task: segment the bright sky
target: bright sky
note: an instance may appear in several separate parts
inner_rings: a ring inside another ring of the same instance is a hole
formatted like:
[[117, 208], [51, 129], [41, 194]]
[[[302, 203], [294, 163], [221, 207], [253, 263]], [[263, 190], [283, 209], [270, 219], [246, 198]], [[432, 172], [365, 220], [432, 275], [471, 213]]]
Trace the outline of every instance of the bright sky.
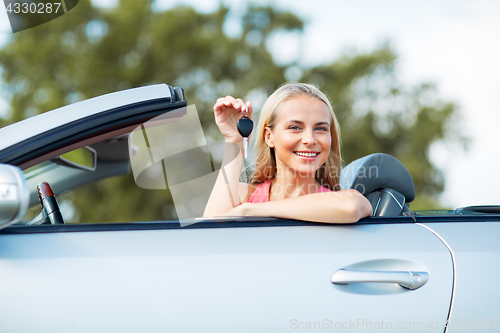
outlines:
[[[290, 0], [253, 0], [254, 4], [271, 4], [280, 9], [291, 10], [307, 22], [304, 37], [299, 40], [293, 36], [278, 36], [270, 41], [269, 46], [277, 63], [286, 63], [299, 59], [303, 64], [314, 65], [332, 61], [348, 48], [369, 52], [385, 40], [389, 40], [399, 56], [398, 71], [406, 84], [413, 85], [422, 82], [433, 82], [437, 84], [441, 98], [459, 103], [462, 116], [461, 127], [465, 135], [472, 139], [469, 150], [465, 152], [457, 146], [444, 143], [435, 145], [432, 150], [431, 160], [445, 172], [446, 188], [442, 196], [442, 202], [452, 207], [471, 205], [500, 204], [500, 196], [497, 189], [500, 185], [500, 121], [500, 25], [500, 0], [408, 0], [404, 1], [392, 0], [310, 0], [306, 1]], [[180, 4], [188, 4], [203, 12], [213, 12], [219, 5], [219, 0], [156, 0], [155, 6], [157, 10], [164, 10]], [[230, 8], [235, 17], [244, 9], [246, 2], [234, 0], [222, 0]], [[231, 34], [238, 35], [238, 22], [234, 20], [225, 25], [226, 31]], [[93, 2], [105, 6], [113, 6], [117, 0], [94, 0]], [[0, 46], [6, 36], [0, 22]], [[0, 99], [0, 115], [7, 109]]]

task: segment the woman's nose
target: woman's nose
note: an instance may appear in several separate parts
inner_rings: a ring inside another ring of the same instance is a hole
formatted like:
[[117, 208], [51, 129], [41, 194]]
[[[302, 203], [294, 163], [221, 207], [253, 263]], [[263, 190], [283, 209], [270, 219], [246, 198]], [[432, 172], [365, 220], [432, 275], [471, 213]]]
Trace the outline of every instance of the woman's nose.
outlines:
[[303, 132], [302, 141], [302, 143], [307, 145], [311, 145], [315, 144], [316, 140], [315, 136], [314, 135], [314, 131], [310, 130], [307, 130]]

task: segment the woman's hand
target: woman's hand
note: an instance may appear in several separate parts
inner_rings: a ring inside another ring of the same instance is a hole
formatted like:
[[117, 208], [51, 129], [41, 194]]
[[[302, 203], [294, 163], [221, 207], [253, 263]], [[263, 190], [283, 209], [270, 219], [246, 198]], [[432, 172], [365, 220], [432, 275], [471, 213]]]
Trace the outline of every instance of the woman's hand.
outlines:
[[237, 121], [243, 116], [243, 112], [248, 111], [246, 115], [248, 118], [252, 119], [252, 107], [249, 101], [245, 104], [243, 100], [229, 96], [219, 98], [214, 105], [215, 122], [226, 139], [226, 141], [240, 145], [243, 139], [237, 128]]
[[[230, 96], [218, 99], [213, 108], [216, 123], [224, 137], [227, 144], [224, 145], [224, 155], [219, 173], [215, 184], [204, 211], [204, 216], [219, 216], [224, 213], [232, 210], [233, 207], [241, 202], [239, 194], [239, 181], [243, 159], [243, 154], [241, 154], [243, 147], [243, 139], [237, 128], [237, 122], [247, 110], [247, 117], [252, 118], [252, 108], [250, 102], [245, 103], [240, 99], [236, 99]], [[239, 147], [240, 151], [236, 151]]]

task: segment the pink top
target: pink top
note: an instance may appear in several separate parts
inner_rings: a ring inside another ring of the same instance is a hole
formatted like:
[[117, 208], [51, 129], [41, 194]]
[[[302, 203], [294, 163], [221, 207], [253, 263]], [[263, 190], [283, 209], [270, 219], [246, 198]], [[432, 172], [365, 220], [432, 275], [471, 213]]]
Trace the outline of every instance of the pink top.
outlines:
[[[267, 202], [270, 200], [269, 199], [271, 180], [266, 182], [265, 182], [258, 185], [257, 189], [255, 190], [251, 196], [248, 201], [250, 203], [256, 203]], [[326, 192], [332, 192], [332, 191], [322, 186], [320, 186], [317, 192], [317, 193]]]

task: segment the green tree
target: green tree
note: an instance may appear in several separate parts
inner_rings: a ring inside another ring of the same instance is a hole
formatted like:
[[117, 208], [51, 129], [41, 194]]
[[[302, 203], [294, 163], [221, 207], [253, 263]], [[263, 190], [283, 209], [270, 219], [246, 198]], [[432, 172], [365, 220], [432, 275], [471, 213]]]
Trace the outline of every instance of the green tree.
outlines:
[[[226, 95], [245, 96], [251, 91], [269, 94], [286, 80], [286, 71], [293, 65], [281, 66], [275, 63], [265, 43], [275, 31], [293, 31], [301, 33], [304, 26], [303, 21], [293, 13], [278, 11], [271, 7], [249, 6], [241, 19], [242, 33], [240, 38], [230, 38], [224, 32], [223, 27], [229, 16], [229, 9], [221, 5], [214, 13], [200, 13], [189, 7], [181, 6], [162, 12], [153, 12], [150, 1], [120, 1], [114, 9], [100, 9], [93, 7], [89, 0], [81, 0], [76, 8], [67, 14], [46, 24], [15, 34], [10, 43], [0, 50], [0, 65], [5, 88], [13, 111], [9, 118], [1, 120], [3, 125], [80, 100], [127, 88], [162, 82], [185, 87], [188, 104], [196, 104], [206, 134], [216, 140], [221, 139], [213, 120], [211, 108], [217, 97]], [[438, 140], [455, 136], [456, 128], [453, 122], [457, 109], [453, 104], [440, 102], [432, 85], [421, 85], [414, 89], [408, 89], [398, 82], [392, 70], [396, 57], [389, 47], [383, 47], [370, 53], [342, 57], [329, 65], [302, 69], [303, 75], [299, 80], [315, 83], [328, 94], [332, 101], [343, 131], [343, 150], [346, 163], [369, 153], [382, 152], [392, 154], [406, 165], [414, 178], [418, 197], [434, 198], [444, 189], [442, 176], [429, 160], [429, 146]], [[169, 192], [143, 190], [136, 186], [131, 177], [117, 177], [106, 182], [85, 187], [73, 194], [82, 220], [126, 221], [159, 219], [173, 217]], [[130, 194], [113, 205], [108, 204], [117, 192]]]

